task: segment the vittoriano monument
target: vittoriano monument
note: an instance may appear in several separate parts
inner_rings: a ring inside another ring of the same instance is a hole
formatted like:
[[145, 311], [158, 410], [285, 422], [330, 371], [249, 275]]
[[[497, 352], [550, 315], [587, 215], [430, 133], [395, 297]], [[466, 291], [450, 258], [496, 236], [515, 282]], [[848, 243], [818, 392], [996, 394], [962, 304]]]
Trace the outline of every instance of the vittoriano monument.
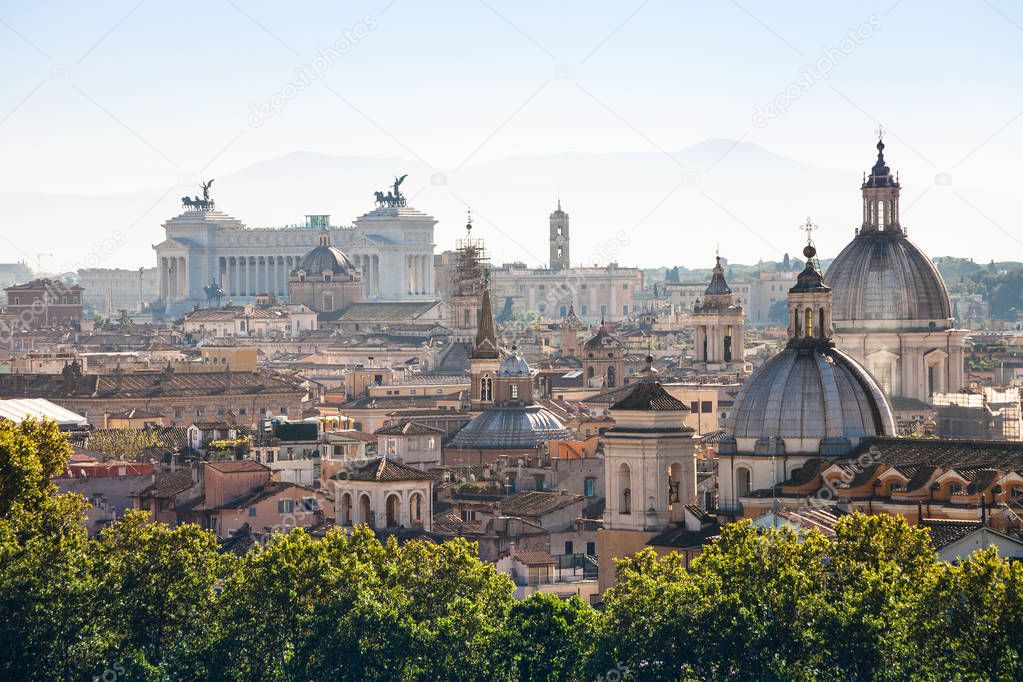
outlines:
[[392, 187], [394, 188], [385, 195], [382, 191], [375, 192], [375, 197], [377, 205], [381, 207], [402, 207], [406, 206], [406, 197], [400, 192], [400, 186], [407, 177], [407, 174], [400, 177], [396, 177]]
[[181, 199], [183, 207], [190, 210], [203, 211], [211, 210], [215, 209], [215, 202], [209, 197], [209, 190], [215, 179], [210, 180], [200, 184], [203, 194], [201, 200], [197, 195], [193, 198], [185, 196]]

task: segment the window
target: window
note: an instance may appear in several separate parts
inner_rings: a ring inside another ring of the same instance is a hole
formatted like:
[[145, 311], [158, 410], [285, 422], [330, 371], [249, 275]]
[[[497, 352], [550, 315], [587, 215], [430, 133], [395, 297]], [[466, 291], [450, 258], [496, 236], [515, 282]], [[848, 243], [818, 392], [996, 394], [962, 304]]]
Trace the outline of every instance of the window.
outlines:
[[248, 516], [251, 517], [255, 517], [257, 514], [257, 508], [254, 506], [248, 508]]
[[628, 313], [628, 305], [623, 305], [622, 311], [623, 315], [627, 315]]
[[314, 497], [303, 497], [302, 500], [302, 511], [306, 513], [311, 513], [315, 512], [318, 508], [318, 500]]
[[517, 399], [518, 397], [518, 385], [516, 384], [512, 384], [511, 387], [511, 398], [513, 399]]
[[463, 509], [461, 512], [461, 519], [466, 522], [472, 522], [476, 520], [476, 514], [475, 510], [469, 509]]
[[565, 541], [564, 548], [564, 554], [569, 555], [574, 554], [574, 546], [572, 541]]
[[594, 478], [586, 478], [584, 481], [584, 495], [588, 497], [594, 496], [595, 480]]
[[596, 547], [595, 542], [591, 541], [586, 543], [586, 554], [590, 556], [596, 556]]
[[290, 499], [282, 499], [278, 501], [278, 514], [289, 514], [293, 512], [294, 506], [294, 501]]
[[701, 413], [709, 413], [713, 411], [712, 402], [710, 401], [701, 401]]

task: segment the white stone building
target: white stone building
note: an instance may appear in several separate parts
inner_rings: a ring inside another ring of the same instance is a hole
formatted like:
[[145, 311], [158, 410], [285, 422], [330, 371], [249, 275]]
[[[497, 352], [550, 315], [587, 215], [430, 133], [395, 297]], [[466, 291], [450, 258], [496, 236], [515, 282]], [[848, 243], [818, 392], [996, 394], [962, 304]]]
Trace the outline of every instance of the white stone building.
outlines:
[[360, 216], [351, 227], [331, 226], [329, 215], [306, 215], [305, 225], [274, 228], [249, 228], [241, 221], [218, 210], [188, 210], [164, 223], [165, 240], [154, 246], [157, 258], [158, 297], [173, 315], [208, 302], [204, 287], [216, 279], [227, 298], [235, 303], [252, 302], [258, 294], [268, 294], [283, 298], [287, 296], [289, 277], [307, 253], [319, 244], [323, 231], [328, 230], [330, 243], [344, 251], [362, 274], [364, 301], [434, 300], [434, 218], [410, 207], [382, 207]]
[[333, 478], [337, 524], [341, 526], [364, 524], [376, 529], [417, 528], [430, 532], [432, 528], [433, 504], [433, 476], [382, 456], [362, 467], [339, 473]]

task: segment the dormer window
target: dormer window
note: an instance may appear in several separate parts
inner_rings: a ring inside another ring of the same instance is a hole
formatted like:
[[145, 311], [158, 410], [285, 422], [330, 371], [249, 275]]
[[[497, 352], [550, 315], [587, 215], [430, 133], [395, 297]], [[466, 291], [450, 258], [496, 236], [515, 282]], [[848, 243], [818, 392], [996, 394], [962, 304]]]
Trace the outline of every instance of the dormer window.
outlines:
[[328, 283], [332, 281], [332, 273], [329, 271], [325, 271], [323, 274], [323, 281]]

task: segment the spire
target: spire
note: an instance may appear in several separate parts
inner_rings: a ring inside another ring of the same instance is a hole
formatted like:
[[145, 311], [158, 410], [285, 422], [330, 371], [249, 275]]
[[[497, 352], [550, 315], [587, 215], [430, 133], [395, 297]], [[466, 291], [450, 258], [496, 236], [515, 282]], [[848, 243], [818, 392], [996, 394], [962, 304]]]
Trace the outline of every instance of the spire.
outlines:
[[472, 357], [477, 358], [495, 358], [499, 357], [497, 339], [489, 289], [484, 289], [482, 295], [475, 342]]
[[721, 258], [719, 254], [716, 257], [716, 263], [712, 271], [712, 277], [709, 285], [705, 291], [705, 296], [727, 296], [733, 294], [725, 279], [724, 274], [724, 270], [721, 264]]

